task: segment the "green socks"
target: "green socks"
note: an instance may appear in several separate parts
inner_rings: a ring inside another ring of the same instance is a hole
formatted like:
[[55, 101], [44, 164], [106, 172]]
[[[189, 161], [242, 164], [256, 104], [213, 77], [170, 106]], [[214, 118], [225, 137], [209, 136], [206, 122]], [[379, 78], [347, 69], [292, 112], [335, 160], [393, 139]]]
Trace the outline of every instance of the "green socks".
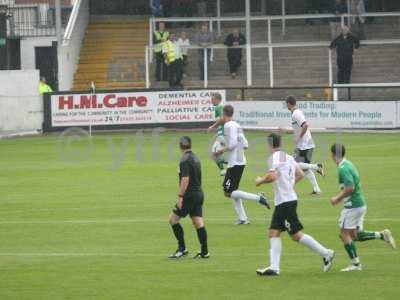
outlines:
[[345, 244], [344, 247], [349, 256], [352, 260], [358, 257], [356, 249], [355, 244], [356, 243], [352, 242], [349, 244]]
[[[356, 241], [364, 242], [365, 241], [379, 239], [383, 239], [383, 235], [379, 232], [365, 231], [358, 232], [358, 233]], [[357, 252], [354, 240], [349, 244], [345, 244], [344, 247], [348, 255], [354, 264], [356, 265], [360, 263], [357, 253]]]
[[364, 242], [365, 241], [377, 239], [383, 239], [383, 235], [379, 232], [363, 231], [358, 232], [358, 233], [356, 241]]
[[220, 157], [215, 160], [215, 161], [219, 169], [222, 170], [224, 169], [224, 162], [225, 162], [223, 157]]

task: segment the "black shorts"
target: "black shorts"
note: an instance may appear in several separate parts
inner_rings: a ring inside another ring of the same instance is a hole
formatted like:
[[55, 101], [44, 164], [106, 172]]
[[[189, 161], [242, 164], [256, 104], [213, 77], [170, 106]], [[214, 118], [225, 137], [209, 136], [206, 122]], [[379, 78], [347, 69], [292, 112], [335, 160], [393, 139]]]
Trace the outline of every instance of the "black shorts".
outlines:
[[246, 165], [237, 165], [231, 168], [228, 168], [224, 179], [223, 184], [224, 191], [229, 194], [238, 189], [240, 184], [241, 179], [245, 166]]
[[298, 218], [297, 211], [296, 212], [297, 206], [297, 201], [293, 201], [289, 202], [285, 202], [275, 207], [271, 222], [270, 229], [273, 229], [283, 231], [288, 231], [288, 233], [292, 235], [295, 234], [303, 229], [303, 226]]
[[193, 193], [186, 195], [183, 199], [183, 205], [181, 209], [179, 209], [176, 205], [172, 212], [181, 218], [185, 218], [188, 214], [191, 217], [203, 217], [203, 213], [202, 208], [204, 200], [204, 196], [203, 192], [195, 192], [197, 193]]
[[313, 148], [304, 150], [301, 150], [296, 148], [295, 150], [294, 157], [296, 161], [296, 162], [305, 163], [311, 163], [312, 159], [313, 151], [314, 150]]

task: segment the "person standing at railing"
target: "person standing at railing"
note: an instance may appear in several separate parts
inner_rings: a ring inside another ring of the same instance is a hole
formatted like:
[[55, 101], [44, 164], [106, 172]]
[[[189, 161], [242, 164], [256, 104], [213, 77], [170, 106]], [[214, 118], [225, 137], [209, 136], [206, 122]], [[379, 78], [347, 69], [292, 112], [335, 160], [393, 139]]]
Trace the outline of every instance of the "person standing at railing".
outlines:
[[188, 51], [191, 44], [186, 32], [184, 31], [182, 31], [179, 39], [178, 40], [178, 44], [182, 53], [182, 75], [185, 76], [186, 76], [186, 69], [188, 62]]
[[[209, 65], [211, 54], [211, 49], [207, 47], [212, 45], [214, 42], [214, 37], [212, 32], [210, 32], [207, 25], [202, 25], [201, 28], [200, 32], [199, 32], [195, 35], [194, 42], [196, 45], [202, 48], [198, 50], [199, 60], [200, 76], [200, 80], [203, 81], [204, 79], [204, 64], [207, 63], [207, 70]], [[204, 50], [206, 53], [206, 61], [204, 61]]]
[[170, 39], [170, 41], [174, 44], [175, 48], [175, 81], [174, 86], [182, 88], [183, 87], [182, 83], [183, 73], [183, 58], [182, 49], [178, 39], [177, 39], [175, 34], [171, 34]]
[[167, 79], [167, 67], [165, 63], [163, 52], [163, 45], [167, 40], [169, 36], [169, 32], [165, 30], [165, 23], [161, 22], [158, 25], [158, 30], [155, 30], [153, 40], [155, 57], [156, 59], [156, 81], [166, 81]]
[[341, 31], [342, 24], [341, 23], [341, 16], [345, 14], [347, 14], [348, 10], [346, 2], [343, 0], [336, 0], [334, 12], [336, 14], [337, 18], [332, 18], [334, 19], [330, 22], [331, 36], [331, 40], [335, 39], [336, 37], [340, 35]]
[[354, 49], [358, 49], [360, 45], [358, 38], [352, 34], [347, 26], [342, 27], [342, 33], [335, 39], [331, 42], [330, 49], [336, 49], [337, 54], [337, 58], [338, 76], [337, 80], [339, 84], [345, 84], [351, 82], [351, 75], [353, 63], [353, 57]]
[[[177, 73], [178, 67], [177, 54], [176, 47], [173, 41], [168, 37], [167, 41], [163, 43], [163, 45], [162, 52], [164, 56], [166, 65], [168, 66], [168, 74], [169, 88], [173, 88], [177, 87], [178, 83], [180, 85], [177, 80]], [[170, 36], [173, 37], [173, 35]]]
[[239, 32], [239, 29], [235, 28], [232, 33], [227, 36], [224, 43], [227, 47], [229, 47], [227, 51], [227, 57], [229, 65], [229, 70], [231, 75], [233, 79], [236, 78], [237, 72], [241, 65], [242, 55], [242, 49], [237, 47], [246, 44], [246, 39], [244, 35]]

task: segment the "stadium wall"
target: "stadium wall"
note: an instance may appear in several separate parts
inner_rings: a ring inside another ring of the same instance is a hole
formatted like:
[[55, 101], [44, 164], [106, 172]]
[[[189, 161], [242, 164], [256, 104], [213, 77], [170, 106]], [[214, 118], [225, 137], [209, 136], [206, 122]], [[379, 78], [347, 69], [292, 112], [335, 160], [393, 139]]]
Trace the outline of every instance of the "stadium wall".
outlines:
[[39, 77], [39, 70], [17, 70], [15, 71], [0, 71], [0, 135], [29, 132], [36, 132], [41, 130], [43, 121], [43, 103], [42, 97], [39, 93], [38, 89]]
[[[63, 92], [47, 95], [44, 101], [44, 132], [55, 131], [60, 131], [70, 127], [79, 127], [106, 130], [164, 127], [181, 128], [204, 128], [214, 121], [211, 94], [217, 92], [222, 94], [225, 100], [226, 90], [219, 90], [195, 89], [196, 90], [173, 91], [166, 90], [162, 91], [153, 90], [99, 91], [95, 93]], [[400, 128], [400, 101], [299, 101], [298, 105], [303, 110], [313, 129], [360, 129], [364, 130], [377, 129], [391, 129]], [[245, 129], [269, 129], [289, 127], [291, 116], [284, 103], [284, 101], [229, 101], [235, 108], [235, 118]]]
[[25, 37], [21, 39], [21, 69], [24, 70], [29, 70], [36, 69], [36, 65], [35, 48], [38, 47], [51, 47], [53, 42], [56, 42], [56, 37]]

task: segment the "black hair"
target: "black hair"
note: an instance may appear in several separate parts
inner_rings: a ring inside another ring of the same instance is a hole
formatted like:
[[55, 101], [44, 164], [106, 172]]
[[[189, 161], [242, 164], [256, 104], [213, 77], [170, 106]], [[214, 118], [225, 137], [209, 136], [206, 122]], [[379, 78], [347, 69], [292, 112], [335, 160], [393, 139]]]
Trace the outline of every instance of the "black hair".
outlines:
[[223, 114], [227, 116], [228, 117], [232, 117], [234, 113], [234, 109], [232, 105], [225, 105], [223, 109]]
[[290, 95], [286, 97], [286, 103], [293, 105], [293, 106], [296, 105], [296, 100], [295, 96], [291, 95]]
[[335, 155], [336, 158], [343, 158], [345, 156], [346, 150], [344, 145], [342, 144], [336, 143], [331, 146], [331, 153]]
[[180, 148], [183, 150], [186, 150], [191, 149], [192, 146], [192, 142], [190, 137], [188, 136], [182, 136], [179, 141]]
[[269, 145], [273, 147], [274, 148], [280, 148], [281, 146], [281, 135], [275, 133], [271, 133], [267, 138]]

